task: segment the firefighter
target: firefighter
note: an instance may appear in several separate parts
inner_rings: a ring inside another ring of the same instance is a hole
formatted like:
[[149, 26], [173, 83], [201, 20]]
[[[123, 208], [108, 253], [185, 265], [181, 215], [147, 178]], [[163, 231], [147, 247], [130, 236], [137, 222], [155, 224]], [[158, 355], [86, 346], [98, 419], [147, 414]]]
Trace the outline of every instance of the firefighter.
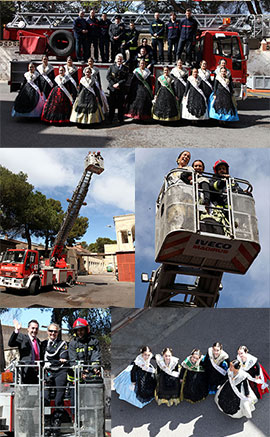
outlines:
[[150, 32], [152, 36], [152, 40], [153, 54], [154, 62], [157, 63], [157, 46], [159, 50], [159, 62], [162, 63], [164, 62], [164, 43], [165, 25], [163, 21], [159, 18], [159, 14], [157, 11], [154, 15], [154, 19], [150, 26]]
[[179, 20], [176, 19], [176, 15], [173, 11], [170, 15], [171, 18], [167, 24], [167, 28], [168, 48], [168, 61], [171, 65], [172, 61], [172, 55], [173, 53], [174, 61], [176, 61], [176, 54], [178, 45], [179, 37], [179, 31], [180, 25]]
[[128, 50], [129, 54], [129, 59], [130, 71], [133, 71], [135, 58], [136, 58], [136, 54], [138, 42], [139, 33], [135, 27], [135, 25], [134, 21], [130, 21], [129, 28], [125, 32], [124, 36], [124, 40], [121, 47], [121, 52], [123, 55], [124, 59], [126, 59], [126, 50]]
[[180, 37], [177, 49], [177, 59], [181, 59], [181, 55], [185, 46], [186, 46], [186, 65], [191, 65], [191, 59], [192, 55], [193, 45], [195, 43], [195, 39], [197, 31], [198, 24], [196, 20], [192, 16], [191, 9], [186, 9], [186, 14], [185, 12], [186, 17], [180, 23]]
[[86, 21], [88, 26], [88, 46], [89, 44], [88, 51], [89, 55], [91, 55], [91, 46], [93, 43], [94, 51], [94, 61], [98, 63], [98, 51], [99, 31], [99, 21], [95, 16], [95, 10], [91, 8], [89, 16]]
[[109, 32], [111, 43], [111, 63], [115, 62], [114, 61], [115, 56], [121, 51], [121, 47], [125, 31], [125, 27], [123, 23], [121, 23], [121, 18], [118, 14], [115, 17], [115, 22], [111, 24], [109, 28]]
[[[93, 382], [100, 378], [100, 373], [101, 359], [99, 342], [90, 332], [90, 327], [86, 319], [81, 318], [77, 318], [73, 324], [73, 329], [76, 336], [71, 341], [69, 345], [69, 359], [71, 368], [79, 362], [84, 365], [83, 370], [80, 375], [80, 384], [85, 383], [85, 384]], [[75, 385], [75, 378], [73, 370], [70, 370], [68, 376], [68, 381], [74, 386], [71, 390], [71, 406], [74, 407], [75, 403], [74, 389]]]
[[111, 24], [111, 20], [107, 19], [107, 14], [103, 12], [100, 20], [99, 23], [100, 34], [99, 39], [99, 48], [102, 61], [107, 63], [109, 60], [109, 51], [110, 43], [109, 28]]
[[75, 41], [75, 45], [76, 55], [78, 62], [87, 62], [88, 54], [88, 46], [87, 42], [88, 38], [88, 26], [86, 21], [84, 17], [85, 15], [84, 9], [79, 11], [79, 16], [74, 20], [73, 25], [73, 30]]
[[[14, 326], [14, 331], [11, 335], [8, 344], [11, 347], [18, 347], [19, 351], [20, 359], [20, 363], [23, 365], [27, 364], [32, 365], [36, 362], [40, 360], [40, 341], [37, 337], [39, 328], [39, 324], [37, 320], [30, 320], [28, 324], [27, 334], [20, 333], [21, 325], [16, 319], [13, 320]], [[22, 366], [20, 374], [21, 374], [21, 380], [23, 384], [39, 384], [38, 372], [38, 368], [33, 366], [29, 367], [25, 366]]]
[[136, 66], [139, 67], [139, 64], [141, 60], [144, 60], [146, 64], [146, 68], [148, 68], [153, 74], [153, 69], [154, 63], [153, 58], [151, 52], [149, 53], [147, 53], [146, 48], [142, 46], [136, 58]]
[[48, 417], [45, 414], [45, 436], [57, 437], [60, 435], [61, 421], [63, 413], [63, 409], [64, 401], [63, 403], [67, 383], [68, 347], [66, 342], [59, 339], [58, 337], [60, 329], [59, 325], [55, 323], [51, 323], [47, 328], [48, 338], [41, 343], [41, 352], [44, 363], [45, 391], [44, 389], [44, 405], [49, 407], [50, 403], [51, 387], [56, 387], [54, 390], [55, 394], [54, 398], [55, 408], [54, 413]]

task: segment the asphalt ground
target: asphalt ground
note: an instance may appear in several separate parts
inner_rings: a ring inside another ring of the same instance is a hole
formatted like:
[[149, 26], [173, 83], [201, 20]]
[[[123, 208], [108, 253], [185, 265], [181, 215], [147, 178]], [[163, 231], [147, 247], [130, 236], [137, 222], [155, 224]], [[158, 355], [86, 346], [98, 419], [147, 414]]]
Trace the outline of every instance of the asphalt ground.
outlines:
[[0, 287], [0, 291], [1, 307], [14, 307], [18, 308], [23, 307], [44, 307], [65, 308], [72, 307], [76, 308], [91, 307], [107, 307], [111, 306], [134, 307], [135, 303], [135, 284], [131, 282], [118, 282], [115, 278], [114, 274], [106, 273], [105, 274], [82, 276], [78, 276], [78, 281], [85, 283], [87, 285], [77, 285], [71, 288], [66, 286], [67, 292], [44, 289], [34, 296], [31, 296], [25, 292], [15, 290], [10, 291], [6, 291], [4, 287]]
[[1, 105], [1, 147], [8, 147], [132, 147], [264, 147], [269, 147], [268, 131], [270, 122], [270, 93], [252, 92], [246, 101], [238, 103], [240, 121], [235, 123], [228, 123], [225, 127], [221, 127], [215, 120], [202, 121], [195, 126], [184, 120], [171, 124], [159, 124], [155, 122], [147, 123], [139, 123], [129, 119], [121, 125], [117, 124], [111, 125], [107, 123], [88, 128], [79, 128], [74, 125], [60, 126], [52, 126], [36, 119], [18, 118], [14, 120], [11, 116], [11, 110], [17, 93], [10, 93], [8, 83], [3, 81], [0, 85]]
[[[130, 364], [137, 354], [140, 347], [146, 344], [151, 346], [153, 353], [160, 353], [164, 347], [172, 347], [174, 355], [180, 358], [180, 362], [188, 355], [194, 347], [199, 347], [203, 354], [216, 341], [223, 343], [224, 349], [229, 355], [231, 359], [235, 359], [237, 347], [241, 344], [246, 344], [253, 355], [257, 356], [264, 367], [269, 371], [270, 367], [269, 358], [269, 309], [212, 309], [178, 308], [155, 308], [146, 310], [123, 328], [117, 330], [112, 336], [112, 373], [113, 377]], [[228, 437], [268, 437], [270, 433], [269, 415], [270, 401], [270, 394], [266, 394], [257, 404], [252, 419], [233, 419], [219, 411], [212, 396], [208, 396], [206, 400], [195, 404], [184, 402], [177, 406], [169, 408], [165, 405], [159, 406], [153, 401], [142, 409], [137, 408], [124, 401], [120, 401], [114, 390], [112, 396], [112, 437]], [[112, 313], [112, 326], [119, 324], [120, 320], [132, 316], [124, 309], [113, 308]]]

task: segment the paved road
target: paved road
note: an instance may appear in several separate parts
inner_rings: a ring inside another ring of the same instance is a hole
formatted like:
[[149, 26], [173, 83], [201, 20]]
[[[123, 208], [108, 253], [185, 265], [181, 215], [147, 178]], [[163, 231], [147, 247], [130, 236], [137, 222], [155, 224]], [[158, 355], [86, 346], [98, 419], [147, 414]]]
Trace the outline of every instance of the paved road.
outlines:
[[84, 276], [80, 276], [78, 280], [87, 284], [86, 286], [78, 285], [72, 288], [67, 287], [67, 293], [56, 291], [43, 291], [33, 297], [26, 294], [23, 295], [17, 291], [12, 291], [6, 292], [4, 288], [0, 286], [0, 291], [1, 307], [28, 307], [35, 306], [58, 307], [72, 307], [76, 308], [85, 307], [106, 307], [111, 306], [130, 307], [134, 307], [135, 297], [135, 287], [134, 283], [126, 282], [118, 282], [112, 273], [105, 274]]
[[[166, 345], [172, 347], [175, 355], [183, 359], [190, 353], [193, 347], [200, 347], [204, 354], [213, 341], [221, 341], [229, 355], [234, 359], [237, 347], [241, 344], [247, 344], [252, 354], [258, 357], [266, 369], [270, 369], [269, 356], [269, 309], [221, 309], [155, 308], [147, 310], [122, 329], [115, 332], [112, 337], [112, 377], [116, 375], [133, 360], [142, 344], [150, 344], [154, 353], [159, 353]], [[254, 437], [268, 437], [270, 433], [269, 418], [267, 411], [269, 411], [270, 395], [265, 395], [263, 399], [257, 403], [255, 411], [251, 420], [245, 418], [233, 419], [220, 412], [217, 408], [211, 395], [202, 403], [194, 404], [184, 402], [178, 406], [169, 408], [164, 405], [158, 407], [154, 401], [142, 409], [138, 409], [127, 403], [118, 399], [118, 395], [112, 391], [112, 437], [225, 437], [229, 436]], [[112, 311], [112, 321], [113, 325], [121, 319], [121, 315], [127, 316], [125, 309], [114, 309]]]
[[268, 131], [270, 120], [270, 97], [269, 93], [254, 95], [250, 96], [245, 102], [239, 102], [239, 108], [240, 122], [232, 123], [225, 127], [221, 127], [213, 120], [203, 122], [198, 126], [192, 126], [183, 120], [177, 124], [171, 126], [165, 125], [163, 126], [155, 123], [149, 124], [139, 124], [129, 120], [121, 126], [102, 125], [96, 128], [80, 129], [72, 125], [65, 127], [50, 126], [38, 120], [14, 119], [10, 116], [13, 102], [17, 93], [10, 93], [8, 84], [0, 82], [2, 128], [1, 141], [2, 147], [104, 147], [234, 147], [269, 147]]

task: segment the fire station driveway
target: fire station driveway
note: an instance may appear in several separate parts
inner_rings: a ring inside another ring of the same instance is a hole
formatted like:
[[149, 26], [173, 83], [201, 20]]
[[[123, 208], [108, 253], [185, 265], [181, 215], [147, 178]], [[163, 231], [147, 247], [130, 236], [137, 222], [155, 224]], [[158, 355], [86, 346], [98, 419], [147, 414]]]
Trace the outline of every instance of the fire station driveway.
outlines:
[[[180, 362], [188, 355], [194, 347], [199, 347], [205, 354], [208, 347], [216, 341], [222, 342], [231, 359], [235, 359], [237, 347], [241, 344], [246, 344], [253, 355], [258, 356], [261, 363], [269, 372], [269, 309], [207, 309], [185, 308], [156, 308], [134, 313], [136, 317], [132, 319], [131, 310], [112, 308], [112, 377], [114, 377], [134, 359], [142, 345], [150, 345], [154, 354], [159, 353], [165, 347], [172, 347], [174, 355], [180, 358]], [[269, 414], [270, 394], [266, 394], [257, 404], [251, 420], [245, 418], [233, 419], [220, 412], [215, 403], [212, 395], [205, 400], [196, 404], [184, 402], [176, 407], [159, 406], [153, 401], [141, 410], [119, 399], [117, 394], [113, 390], [112, 395], [112, 437], [225, 437], [229, 436], [254, 437], [266, 437], [270, 435]], [[121, 318], [125, 318], [125, 326], [119, 330], [119, 322]]]
[[67, 287], [67, 292], [55, 291], [41, 291], [39, 294], [32, 296], [26, 294], [22, 295], [19, 291], [5, 291], [5, 288], [0, 287], [0, 291], [1, 307], [64, 307], [71, 307], [75, 308], [86, 307], [107, 307], [111, 306], [134, 307], [135, 303], [135, 287], [134, 283], [128, 282], [118, 282], [115, 278], [113, 274], [108, 273], [99, 275], [79, 276], [78, 281], [85, 283], [87, 285], [77, 285], [71, 288]]
[[240, 121], [236, 123], [230, 123], [224, 127], [220, 127], [215, 120], [201, 122], [198, 126], [194, 126], [183, 120], [173, 125], [162, 125], [155, 123], [139, 124], [127, 119], [123, 125], [110, 125], [106, 124], [93, 128], [78, 128], [74, 125], [64, 126], [51, 126], [38, 120], [20, 119], [12, 119], [11, 114], [12, 105], [17, 93], [9, 93], [9, 86], [4, 81], [0, 84], [1, 104], [1, 116], [2, 124], [1, 147], [178, 147], [182, 146], [187, 147], [268, 147], [269, 143], [267, 134], [270, 122], [270, 93], [252, 93], [245, 102], [238, 102]]

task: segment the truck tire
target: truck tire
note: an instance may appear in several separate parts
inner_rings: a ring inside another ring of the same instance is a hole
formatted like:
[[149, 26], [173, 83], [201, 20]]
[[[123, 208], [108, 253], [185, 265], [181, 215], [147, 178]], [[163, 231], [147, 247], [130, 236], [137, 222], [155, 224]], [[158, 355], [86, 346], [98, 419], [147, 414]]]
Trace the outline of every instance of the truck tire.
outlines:
[[39, 283], [38, 279], [33, 279], [31, 283], [30, 282], [29, 293], [31, 295], [33, 295], [37, 293], [39, 289]]
[[69, 276], [67, 279], [66, 284], [67, 285], [70, 287], [74, 287], [75, 286], [75, 282], [72, 277], [73, 276]]
[[48, 40], [48, 44], [50, 48], [55, 54], [56, 56], [61, 57], [66, 57], [71, 54], [74, 50], [74, 38], [72, 32], [70, 32], [66, 30], [57, 30], [51, 34]]

